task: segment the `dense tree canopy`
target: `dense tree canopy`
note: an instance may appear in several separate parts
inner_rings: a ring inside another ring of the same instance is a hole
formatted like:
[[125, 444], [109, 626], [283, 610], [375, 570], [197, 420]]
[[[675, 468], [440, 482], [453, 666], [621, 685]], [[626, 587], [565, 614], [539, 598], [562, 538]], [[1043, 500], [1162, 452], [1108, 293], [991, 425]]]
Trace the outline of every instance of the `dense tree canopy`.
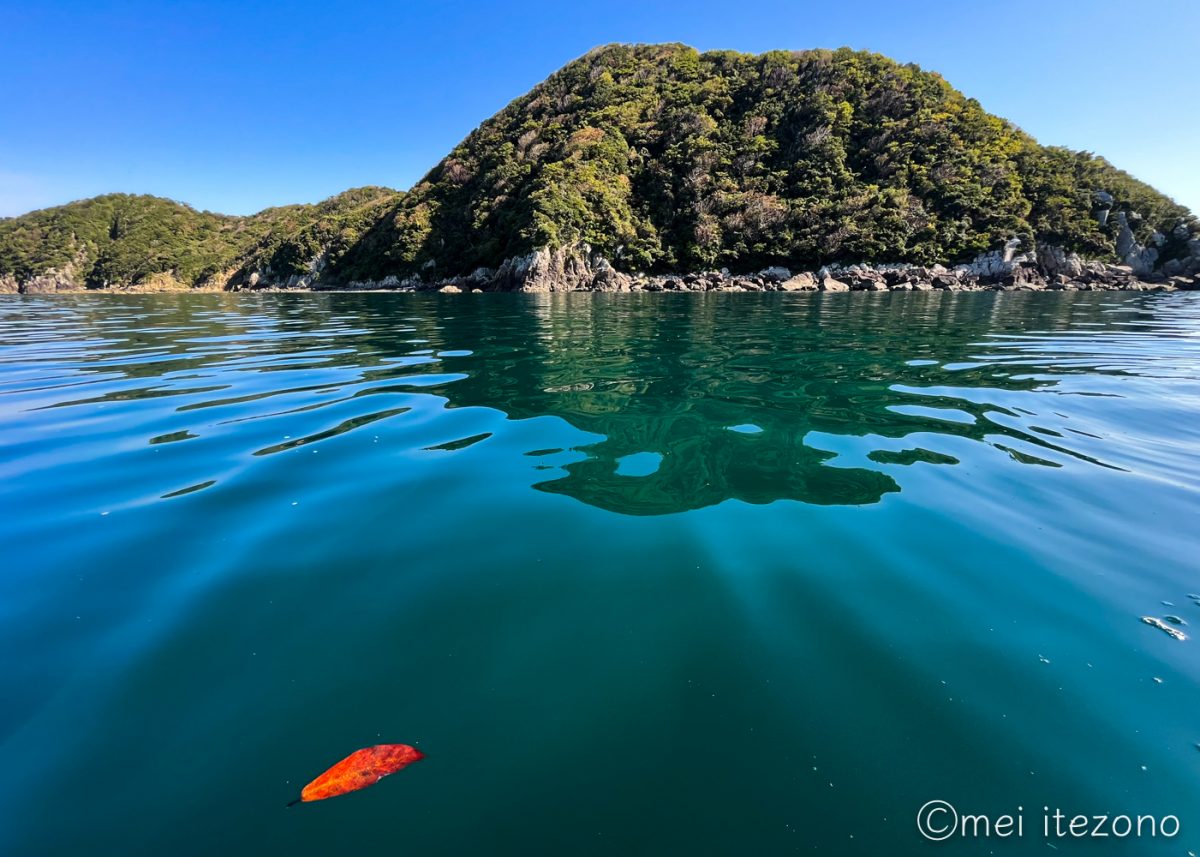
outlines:
[[1113, 253], [1113, 226], [1101, 227], [1095, 216], [1097, 190], [1113, 195], [1115, 208], [1137, 210], [1143, 239], [1188, 217], [1187, 210], [1093, 155], [1045, 147], [951, 87], [938, 75], [873, 54], [842, 49], [748, 55], [731, 52], [700, 53], [681, 45], [602, 47], [573, 62], [481, 126], [425, 177], [372, 234], [342, 261], [346, 276], [369, 277], [418, 269], [432, 261], [441, 273], [458, 274], [542, 246], [585, 240], [627, 269], [684, 269], [717, 266], [746, 269], [773, 263], [812, 266], [838, 261], [960, 261], [1012, 239], [1043, 239], [1095, 256]]
[[326, 283], [425, 273], [456, 276], [541, 247], [587, 242], [625, 270], [752, 269], [771, 264], [811, 267], [834, 262], [956, 262], [1018, 238], [1026, 245], [1046, 241], [1094, 257], [1113, 257], [1117, 226], [1096, 216], [1101, 207], [1133, 212], [1139, 239], [1194, 221], [1186, 209], [1092, 154], [1045, 147], [952, 88], [941, 76], [873, 54], [842, 49], [748, 55], [725, 51], [701, 53], [682, 45], [602, 47], [571, 63], [477, 128], [407, 194], [372, 187], [350, 191], [318, 205], [271, 209], [249, 218], [226, 218], [149, 197], [108, 196], [0, 222], [0, 273], [22, 277], [78, 259], [90, 284], [134, 283], [163, 271], [186, 283], [257, 271], [276, 281], [322, 268]]
[[198, 211], [179, 203], [157, 197], [116, 194], [102, 196], [0, 221], [0, 275], [12, 275], [21, 281], [49, 270], [73, 268], [76, 278], [89, 287], [138, 284], [164, 274], [187, 286], [224, 281], [249, 268], [266, 271], [280, 279], [308, 272], [311, 261], [324, 249], [336, 254], [350, 247], [402, 195], [392, 190], [368, 187], [351, 190], [316, 205], [297, 205], [268, 209], [250, 217], [232, 217]]

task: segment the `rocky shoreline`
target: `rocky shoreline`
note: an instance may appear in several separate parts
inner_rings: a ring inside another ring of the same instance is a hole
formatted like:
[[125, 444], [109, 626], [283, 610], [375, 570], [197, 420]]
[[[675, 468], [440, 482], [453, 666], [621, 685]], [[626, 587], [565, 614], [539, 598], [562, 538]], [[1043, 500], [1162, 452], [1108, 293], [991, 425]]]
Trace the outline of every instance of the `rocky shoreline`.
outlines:
[[1149, 291], [1200, 290], [1200, 239], [1181, 234], [1182, 253], [1165, 260], [1159, 257], [1167, 238], [1156, 233], [1147, 247], [1137, 243], [1125, 222], [1118, 243], [1122, 264], [1082, 259], [1079, 255], [1048, 244], [1022, 252], [1016, 239], [965, 264], [924, 266], [900, 263], [832, 265], [813, 271], [796, 271], [775, 265], [752, 273], [731, 273], [729, 269], [671, 274], [626, 273], [617, 269], [609, 260], [583, 242], [557, 248], [543, 248], [504, 261], [498, 268], [480, 268], [465, 276], [438, 277], [432, 264], [419, 276], [340, 284], [323, 282], [323, 266], [318, 259], [308, 275], [292, 276], [280, 283], [267, 271], [249, 273], [230, 282], [231, 289], [276, 289], [437, 291], [442, 293], [591, 291], [598, 292], [783, 292], [1043, 290], [1118, 290]]
[[511, 289], [495, 289], [488, 280], [465, 278], [387, 286], [373, 283], [355, 284], [344, 290], [431, 291], [454, 294], [505, 291], [535, 293], [577, 291], [610, 292], [766, 292], [937, 291], [1084, 291], [1103, 290], [1144, 291], [1200, 291], [1200, 275], [1166, 277], [1159, 275], [1138, 275], [1127, 265], [1091, 263], [1078, 275], [1055, 274], [1048, 276], [1034, 268], [1020, 268], [999, 276], [983, 275], [939, 265], [929, 267], [897, 265], [882, 266], [856, 265], [823, 268], [819, 271], [792, 273], [788, 268], [774, 267], [750, 274], [732, 274], [728, 270], [658, 275], [620, 275], [580, 287], [547, 287], [535, 281]]
[[[503, 260], [496, 268], [480, 267], [468, 274], [441, 274], [436, 259], [427, 260], [416, 273], [377, 280], [343, 281], [330, 264], [327, 246], [300, 265], [300, 273], [276, 271], [267, 260], [212, 273], [194, 284], [185, 283], [173, 270], [151, 275], [134, 284], [116, 284], [90, 289], [86, 253], [65, 264], [19, 280], [13, 273], [0, 275], [0, 293], [46, 294], [51, 293], [239, 291], [388, 291], [459, 293], [496, 292], [786, 292], [1048, 290], [1200, 291], [1200, 236], [1189, 222], [1180, 222], [1168, 235], [1154, 231], [1144, 244], [1137, 240], [1133, 224], [1139, 218], [1122, 211], [1116, 217], [1115, 261], [1088, 260], [1060, 246], [1009, 238], [1003, 245], [961, 264], [927, 266], [903, 263], [832, 264], [813, 271], [774, 266], [747, 273], [733, 273], [728, 269], [674, 273], [627, 272], [587, 243], [579, 241], [556, 247], [544, 247]], [[1106, 208], [1095, 215], [1103, 224], [1109, 220]]]
[[1036, 270], [1021, 270], [997, 277], [968, 274], [942, 266], [885, 266], [855, 265], [794, 273], [787, 268], [774, 267], [747, 274], [734, 274], [727, 270], [653, 275], [621, 275], [627, 279], [623, 282], [552, 288], [525, 285], [504, 289], [467, 277], [428, 282], [404, 283], [356, 282], [343, 285], [291, 285], [274, 283], [226, 288], [218, 286], [180, 287], [133, 286], [90, 289], [69, 284], [29, 282], [13, 289], [0, 289], [1, 294], [135, 294], [253, 292], [262, 293], [413, 292], [452, 294], [509, 292], [513, 293], [590, 292], [621, 293], [720, 292], [725, 293], [786, 292], [985, 291], [1131, 291], [1155, 292], [1200, 291], [1200, 275], [1186, 276], [1136, 275], [1129, 266], [1093, 262], [1080, 276], [1048, 275]]
[[750, 273], [732, 273], [728, 269], [670, 274], [625, 273], [583, 243], [556, 249], [546, 248], [506, 260], [498, 269], [480, 268], [468, 275], [439, 277], [431, 269], [425, 276], [342, 283], [324, 280], [319, 265], [309, 275], [275, 278], [270, 271], [243, 272], [190, 287], [168, 276], [133, 286], [90, 289], [81, 286], [70, 271], [51, 271], [20, 283], [11, 277], [0, 278], [0, 292], [30, 294], [72, 293], [239, 292], [356, 292], [369, 291], [463, 293], [498, 292], [544, 293], [559, 292], [801, 292], [904, 291], [1200, 291], [1200, 238], [1188, 242], [1187, 254], [1157, 266], [1157, 258], [1146, 258], [1144, 248], [1135, 248], [1123, 264], [1088, 261], [1050, 246], [1018, 256], [1013, 245], [978, 257], [969, 264], [945, 265], [875, 264], [830, 265], [815, 271], [795, 271], [778, 265]]

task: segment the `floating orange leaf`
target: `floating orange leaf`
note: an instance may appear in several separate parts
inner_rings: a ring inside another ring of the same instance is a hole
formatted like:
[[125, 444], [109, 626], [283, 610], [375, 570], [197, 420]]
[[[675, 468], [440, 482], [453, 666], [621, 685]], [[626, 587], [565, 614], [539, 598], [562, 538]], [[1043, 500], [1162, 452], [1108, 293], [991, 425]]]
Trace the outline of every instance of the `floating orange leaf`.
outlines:
[[424, 754], [413, 747], [403, 744], [383, 744], [357, 750], [336, 764], [305, 786], [299, 799], [291, 802], [288, 807], [300, 802], [308, 802], [326, 799], [370, 786], [382, 778], [424, 758]]

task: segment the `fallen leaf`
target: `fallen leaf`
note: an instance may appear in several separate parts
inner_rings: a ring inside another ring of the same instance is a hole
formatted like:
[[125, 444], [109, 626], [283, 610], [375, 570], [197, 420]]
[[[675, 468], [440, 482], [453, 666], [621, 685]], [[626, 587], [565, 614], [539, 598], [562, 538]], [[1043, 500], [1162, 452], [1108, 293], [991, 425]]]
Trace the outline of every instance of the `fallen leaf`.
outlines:
[[337, 796], [372, 785], [382, 778], [424, 758], [424, 754], [411, 746], [403, 744], [382, 744], [358, 750], [331, 767], [303, 788], [300, 798], [288, 804], [289, 808], [298, 802], [311, 802]]

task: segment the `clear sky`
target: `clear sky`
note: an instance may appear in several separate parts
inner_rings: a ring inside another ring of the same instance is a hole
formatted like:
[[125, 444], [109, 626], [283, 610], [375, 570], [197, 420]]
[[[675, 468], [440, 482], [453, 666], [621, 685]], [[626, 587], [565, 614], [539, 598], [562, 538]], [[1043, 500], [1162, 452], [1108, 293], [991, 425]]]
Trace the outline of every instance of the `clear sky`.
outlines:
[[210, 2], [0, 1], [0, 217], [114, 190], [162, 195], [215, 211], [244, 214], [275, 204], [316, 201], [353, 186], [378, 184], [407, 189], [476, 125], [571, 59], [602, 43], [680, 41], [702, 49], [765, 50], [847, 46], [875, 51], [940, 72], [955, 86], [1045, 142], [1095, 151], [1200, 213], [1200, 108], [1196, 59], [1200, 22], [1199, 0], [1036, 0], [827, 0], [823, 2], [583, 0], [334, 2], [330, 0]]

